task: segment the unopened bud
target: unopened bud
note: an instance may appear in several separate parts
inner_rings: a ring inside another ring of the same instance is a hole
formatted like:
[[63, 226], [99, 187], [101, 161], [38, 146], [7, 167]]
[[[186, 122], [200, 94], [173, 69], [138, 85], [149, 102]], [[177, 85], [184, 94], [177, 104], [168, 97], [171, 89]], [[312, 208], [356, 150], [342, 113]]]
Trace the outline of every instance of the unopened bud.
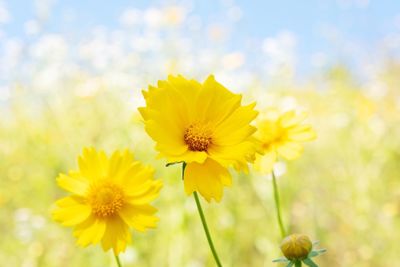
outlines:
[[287, 236], [282, 242], [280, 248], [286, 258], [290, 260], [301, 260], [307, 258], [308, 255], [312, 249], [312, 243], [308, 236], [301, 234], [294, 234]]

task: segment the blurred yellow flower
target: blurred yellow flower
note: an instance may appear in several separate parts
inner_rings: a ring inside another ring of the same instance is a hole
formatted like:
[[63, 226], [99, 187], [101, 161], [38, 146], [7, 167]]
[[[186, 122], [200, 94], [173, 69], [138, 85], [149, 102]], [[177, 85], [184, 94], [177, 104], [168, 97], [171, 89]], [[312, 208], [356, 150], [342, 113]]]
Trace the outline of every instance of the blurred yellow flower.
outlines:
[[302, 143], [316, 138], [316, 134], [310, 125], [302, 124], [307, 116], [307, 113], [297, 113], [294, 111], [289, 111], [282, 113], [275, 109], [268, 109], [263, 115], [264, 117], [257, 123], [258, 130], [255, 135], [259, 142], [259, 152], [261, 153], [256, 155], [255, 168], [259, 171], [264, 174], [271, 172], [278, 156], [281, 156], [286, 159], [289, 160], [295, 159], [300, 156], [303, 149]]
[[58, 185], [73, 194], [57, 201], [56, 206], [52, 213], [53, 219], [65, 226], [74, 227], [74, 235], [77, 239], [77, 244], [83, 247], [101, 242], [104, 252], [112, 248], [116, 256], [124, 251], [131, 238], [129, 226], [139, 231], [144, 231], [148, 228], [155, 228], [158, 218], [153, 215], [157, 210], [148, 203], [157, 197], [162, 186], [160, 181], [153, 180], [154, 170], [134, 160], [133, 155], [127, 150], [123, 152], [115, 151], [110, 158], [102, 151], [97, 151], [93, 148], [85, 148], [82, 155], [78, 157], [79, 171], [70, 171], [68, 175], [60, 174], [57, 179]]
[[251, 121], [257, 116], [258, 112], [254, 110], [255, 103], [245, 106], [241, 105], [242, 96], [229, 91], [214, 79], [212, 75], [202, 84], [194, 80], [188, 80], [181, 76], [169, 76], [167, 81], [159, 81], [157, 87], [149, 86], [148, 91], [142, 91], [146, 102], [146, 107], [138, 108], [145, 122], [145, 128], [147, 132], [156, 143], [156, 149], [160, 152], [160, 156], [165, 158], [170, 162], [187, 162], [184, 180], [185, 191], [188, 195], [197, 190], [208, 202], [212, 199], [220, 201], [223, 194], [223, 187], [232, 185], [231, 176], [226, 168], [232, 166], [239, 170], [247, 170], [247, 162], [254, 160], [255, 144], [251, 137], [256, 128], [250, 125]]

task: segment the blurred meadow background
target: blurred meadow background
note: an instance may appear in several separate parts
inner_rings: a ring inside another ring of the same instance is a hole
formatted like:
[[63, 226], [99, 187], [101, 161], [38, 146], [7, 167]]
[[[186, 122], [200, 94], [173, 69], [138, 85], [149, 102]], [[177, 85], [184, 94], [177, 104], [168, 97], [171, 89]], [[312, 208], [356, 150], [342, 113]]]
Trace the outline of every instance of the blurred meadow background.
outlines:
[[[276, 167], [282, 202], [284, 220], [292, 232], [306, 233], [329, 252], [316, 259], [320, 266], [367, 267], [399, 266], [400, 210], [400, 1], [354, 0], [266, 1], [223, 0], [215, 1], [122, 1], [0, 0], [0, 266], [36, 267], [41, 266], [116, 266], [112, 254], [103, 252], [98, 245], [83, 249], [77, 247], [69, 229], [54, 223], [49, 216], [55, 200], [67, 194], [56, 186], [55, 179], [58, 173], [76, 168], [76, 158], [84, 146], [93, 146], [111, 153], [114, 149], [131, 148], [138, 159], [156, 167], [156, 178], [163, 179], [165, 185], [155, 205], [159, 210], [159, 227], [144, 234], [133, 233], [133, 243], [121, 257], [124, 266], [214, 266], [193, 199], [184, 195], [179, 166], [164, 167], [165, 161], [155, 159], [154, 144], [145, 133], [137, 108], [143, 104], [141, 90], [170, 74], [180, 74], [203, 81], [211, 73], [230, 90], [244, 94], [245, 103], [256, 100], [259, 111], [274, 105], [284, 110], [295, 108], [307, 111], [318, 136], [318, 140], [306, 144], [303, 156], [292, 162], [278, 163]], [[225, 266], [280, 266], [270, 261], [281, 256], [279, 245], [281, 239], [276, 221], [270, 176], [251, 174], [234, 174], [234, 186], [226, 190], [222, 202], [203, 205], [220, 256]]]

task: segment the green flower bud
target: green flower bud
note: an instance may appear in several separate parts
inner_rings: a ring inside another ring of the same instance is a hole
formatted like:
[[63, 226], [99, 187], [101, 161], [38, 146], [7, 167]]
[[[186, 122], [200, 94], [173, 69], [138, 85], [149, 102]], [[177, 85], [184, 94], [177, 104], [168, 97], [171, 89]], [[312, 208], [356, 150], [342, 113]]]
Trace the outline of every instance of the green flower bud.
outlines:
[[282, 242], [280, 248], [286, 258], [290, 260], [301, 260], [307, 258], [308, 254], [311, 252], [312, 248], [312, 243], [308, 236], [301, 234], [294, 234], [287, 236]]

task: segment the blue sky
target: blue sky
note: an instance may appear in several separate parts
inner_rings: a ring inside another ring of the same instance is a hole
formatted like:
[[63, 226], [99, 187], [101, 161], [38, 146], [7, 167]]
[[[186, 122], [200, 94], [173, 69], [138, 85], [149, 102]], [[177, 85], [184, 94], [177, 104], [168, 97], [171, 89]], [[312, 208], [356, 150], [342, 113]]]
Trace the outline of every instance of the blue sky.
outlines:
[[[344, 58], [349, 55], [343, 54], [337, 43], [352, 42], [363, 48], [367, 54], [381, 41], [387, 36], [400, 33], [400, 0], [310, 0], [304, 1], [296, 0], [266, 1], [258, 0], [217, 1], [209, 0], [187, 1], [151, 1], [137, 0], [133, 1], [119, 0], [110, 1], [80, 0], [70, 0], [66, 1], [56, 0], [32, 1], [11, 0], [4, 2], [11, 15], [11, 21], [2, 27], [7, 36], [23, 36], [24, 23], [34, 17], [37, 10], [37, 2], [51, 2], [51, 11], [46, 26], [46, 31], [59, 33], [67, 32], [81, 35], [94, 26], [101, 25], [111, 29], [119, 25], [118, 18], [125, 9], [130, 8], [144, 9], [150, 6], [161, 6], [172, 2], [181, 3], [192, 6], [191, 14], [195, 14], [201, 17], [203, 21], [217, 21], [221, 20], [220, 16], [227, 12], [227, 7], [234, 5], [240, 8], [242, 16], [233, 29], [232, 38], [229, 42], [233, 49], [241, 49], [250, 40], [262, 42], [265, 37], [274, 36], [283, 31], [288, 31], [294, 34], [296, 38], [296, 52], [306, 65], [312, 54], [320, 52], [339, 58]], [[336, 43], [329, 36], [336, 35]]]

